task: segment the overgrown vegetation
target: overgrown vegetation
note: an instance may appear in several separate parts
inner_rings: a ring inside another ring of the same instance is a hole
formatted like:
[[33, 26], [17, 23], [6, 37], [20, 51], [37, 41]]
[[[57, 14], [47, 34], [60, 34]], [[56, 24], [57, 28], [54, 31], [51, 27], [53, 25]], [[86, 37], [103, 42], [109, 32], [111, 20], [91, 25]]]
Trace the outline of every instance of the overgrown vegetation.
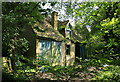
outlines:
[[[51, 6], [55, 8], [55, 4], [65, 6], [66, 10], [66, 18], [70, 16], [75, 17], [75, 27], [74, 27], [79, 34], [84, 38], [81, 42], [82, 43], [86, 43], [87, 53], [87, 59], [83, 60], [80, 58], [78, 58], [80, 62], [81, 63], [75, 64], [72, 66], [52, 66], [50, 62], [31, 60], [25, 57], [25, 55], [29, 48], [29, 43], [25, 38], [21, 38], [20, 39], [19, 34], [24, 31], [23, 27], [25, 26], [23, 25], [31, 25], [36, 22], [34, 21], [39, 21], [44, 20], [44, 16], [49, 16], [52, 10], [53, 9], [45, 9], [41, 8], [40, 4], [44, 6], [47, 3], [37, 2], [3, 2], [2, 5], [2, 52], [3, 52], [2, 56], [7, 58], [7, 65], [5, 64], [2, 69], [3, 71], [3, 81], [8, 82], [8, 80], [15, 81], [23, 82], [24, 81], [32, 81], [45, 79], [54, 80], [105, 80], [120, 81], [120, 50], [120, 2], [89, 2], [83, 3], [85, 2], [79, 3], [63, 3], [51, 2]], [[46, 73], [49, 78], [44, 77]], [[104, 67], [106, 63], [107, 67]], [[39, 68], [35, 67], [39, 65]], [[9, 69], [8, 69], [4, 67], [9, 67]], [[36, 29], [40, 31], [42, 30], [38, 29]]]
[[119, 77], [120, 79], [120, 66], [116, 66], [110, 65], [112, 66], [109, 66], [102, 68], [100, 72], [93, 78], [91, 79], [94, 80], [99, 80], [103, 81], [106, 80], [111, 81], [115, 81], [119, 82], [120, 81]]

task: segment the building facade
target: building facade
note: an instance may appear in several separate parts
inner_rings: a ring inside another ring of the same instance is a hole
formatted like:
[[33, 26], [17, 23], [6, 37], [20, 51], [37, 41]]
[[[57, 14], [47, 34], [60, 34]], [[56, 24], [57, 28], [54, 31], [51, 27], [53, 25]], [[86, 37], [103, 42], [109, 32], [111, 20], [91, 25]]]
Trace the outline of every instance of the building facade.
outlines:
[[53, 12], [52, 14], [52, 18], [44, 18], [44, 20], [38, 21], [32, 26], [25, 26], [25, 32], [21, 33], [21, 37], [25, 37], [29, 42], [29, 51], [25, 54], [30, 54], [26, 56], [33, 58], [32, 57], [38, 56], [37, 57], [38, 61], [42, 62], [42, 63], [46, 62], [51, 64], [52, 65], [60, 65], [64, 66], [73, 65], [75, 61], [75, 57], [77, 56], [80, 57], [80, 40], [82, 40], [82, 37], [78, 34], [77, 33], [73, 28], [69, 22], [69, 20], [61, 22], [62, 21], [58, 21], [58, 14], [57, 12]]

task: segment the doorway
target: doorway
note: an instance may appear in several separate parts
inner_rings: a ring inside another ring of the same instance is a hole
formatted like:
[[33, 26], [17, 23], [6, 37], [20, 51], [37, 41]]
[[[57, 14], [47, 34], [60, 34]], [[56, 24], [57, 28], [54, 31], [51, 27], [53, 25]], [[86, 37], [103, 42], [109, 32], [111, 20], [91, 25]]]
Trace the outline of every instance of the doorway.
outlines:
[[79, 62], [80, 64], [80, 62], [76, 57], [80, 58], [80, 46], [81, 45], [77, 44], [75, 46], [75, 62]]

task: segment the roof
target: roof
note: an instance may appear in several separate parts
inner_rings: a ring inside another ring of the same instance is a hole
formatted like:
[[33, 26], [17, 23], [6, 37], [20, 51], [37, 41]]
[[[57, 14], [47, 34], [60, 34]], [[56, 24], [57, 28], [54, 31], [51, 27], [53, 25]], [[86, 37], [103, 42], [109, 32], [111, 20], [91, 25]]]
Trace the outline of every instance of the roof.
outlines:
[[71, 39], [72, 41], [81, 43], [82, 37], [77, 31], [73, 30], [72, 32]]
[[48, 29], [47, 30], [42, 32], [43, 31], [39, 32], [37, 32], [39, 31], [33, 28], [34, 32], [38, 35], [37, 36], [48, 38], [46, 37], [51, 38], [55, 40], [60, 41], [65, 40], [64, 36], [63, 36], [58, 32], [60, 31], [55, 30], [51, 24], [45, 20], [42, 20], [42, 22], [38, 22], [37, 20], [36, 24], [33, 25], [33, 27], [37, 27], [42, 30]]
[[69, 22], [69, 20], [65, 21], [61, 22], [63, 21], [58, 21], [58, 27], [61, 26], [67, 25]]
[[[68, 41], [70, 40], [66, 39], [62, 34], [61, 35], [59, 31], [55, 30], [51, 24], [50, 18], [46, 18], [43, 20], [40, 21], [42, 22], [38, 22], [37, 20], [36, 24], [33, 25], [33, 28], [34, 32], [38, 35], [36, 36], [42, 37], [49, 38], [53, 39], [57, 41]], [[70, 24], [70, 28], [72, 28], [72, 33], [70, 41], [71, 39], [73, 42], [81, 42], [79, 41], [83, 38], [76, 32], [78, 31], [73, 30], [72, 24], [71, 26]], [[65, 21], [62, 21], [64, 22], [58, 21], [58, 28], [63, 27], [61, 28], [65, 28], [69, 23], [69, 20]], [[34, 28], [34, 27], [37, 27], [41, 30], [43, 31], [39, 31], [35, 29]], [[45, 30], [47, 31], [44, 31]]]

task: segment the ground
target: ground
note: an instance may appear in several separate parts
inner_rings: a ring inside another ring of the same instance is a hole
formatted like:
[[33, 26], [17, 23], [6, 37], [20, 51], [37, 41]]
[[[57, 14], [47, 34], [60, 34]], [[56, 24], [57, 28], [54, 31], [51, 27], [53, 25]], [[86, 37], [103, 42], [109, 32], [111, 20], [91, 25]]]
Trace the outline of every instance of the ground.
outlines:
[[[77, 80], [90, 80], [90, 78], [93, 78], [96, 75], [96, 73], [99, 72], [102, 67], [96, 68], [96, 67], [88, 67], [86, 71], [81, 71], [81, 72], [79, 72], [77, 71], [73, 73], [73, 76], [70, 76], [70, 74], [67, 74], [65, 75], [64, 73], [63, 75], [61, 74], [60, 76], [59, 74], [56, 73], [56, 74], [55, 73], [51, 73], [51, 72], [44, 72], [42, 73], [42, 72], [39, 72], [37, 75], [34, 76], [35, 79], [34, 80], [48, 79], [48, 80], [58, 80], [58, 78], [59, 78], [59, 80], [74, 80], [74, 81], [77, 81]], [[79, 65], [75, 67], [82, 67]], [[58, 77], [59, 76], [59, 77]]]

